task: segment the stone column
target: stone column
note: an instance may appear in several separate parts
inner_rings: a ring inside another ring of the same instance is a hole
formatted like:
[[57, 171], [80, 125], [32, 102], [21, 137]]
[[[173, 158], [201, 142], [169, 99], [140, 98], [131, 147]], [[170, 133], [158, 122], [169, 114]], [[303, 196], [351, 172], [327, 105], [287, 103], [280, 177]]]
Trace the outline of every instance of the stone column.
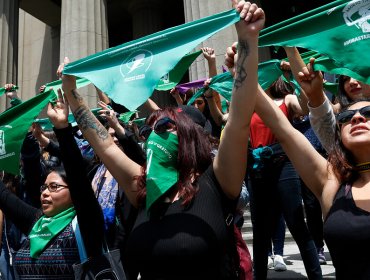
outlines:
[[[209, 16], [231, 9], [231, 1], [222, 1], [206, 0], [202, 1], [192, 0], [184, 0], [185, 21], [188, 22]], [[227, 46], [231, 45], [236, 39], [236, 32], [234, 26], [231, 26], [217, 33], [195, 48], [198, 50], [202, 47], [210, 47], [215, 49], [216, 57], [217, 72], [222, 73], [221, 67], [224, 60], [224, 56]], [[207, 77], [209, 73], [207, 62], [201, 54], [197, 59], [195, 63], [192, 64], [189, 75], [190, 80], [195, 80]]]
[[[108, 45], [107, 14], [107, 4], [106, 0], [62, 0], [61, 26], [60, 39], [60, 59], [62, 62], [65, 56], [69, 57], [70, 61], [74, 61], [79, 59], [106, 49]], [[90, 86], [86, 89], [79, 90], [85, 96], [85, 100], [91, 108], [97, 107], [97, 94], [93, 86]]]
[[[17, 84], [17, 79], [18, 49], [18, 28], [19, 4], [18, 0], [1, 0], [0, 3], [0, 88], [6, 83], [12, 83]], [[3, 112], [9, 105], [4, 95], [0, 99], [0, 112]]]

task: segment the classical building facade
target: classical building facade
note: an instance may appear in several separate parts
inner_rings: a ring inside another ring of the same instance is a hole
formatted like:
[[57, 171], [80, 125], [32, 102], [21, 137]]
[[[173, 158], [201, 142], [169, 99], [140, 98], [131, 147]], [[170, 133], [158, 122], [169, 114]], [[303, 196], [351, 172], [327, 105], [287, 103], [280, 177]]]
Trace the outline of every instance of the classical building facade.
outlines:
[[[0, 0], [0, 85], [7, 83], [14, 83], [19, 85], [21, 98], [26, 100], [35, 95], [41, 85], [57, 79], [55, 72], [59, 63], [66, 55], [72, 61], [103, 50], [164, 29], [230, 9], [231, 5], [231, 0]], [[281, 1], [262, 1], [256, 1], [265, 9], [267, 16], [271, 15], [270, 24], [288, 17], [323, 3], [323, 1], [308, 1], [311, 5], [289, 0]], [[208, 46], [216, 50], [218, 70], [221, 71], [225, 50], [236, 38], [235, 27], [229, 27], [210, 38], [197, 48]], [[207, 64], [200, 55], [189, 71], [187, 79], [192, 80], [207, 77]], [[95, 88], [91, 86], [83, 90], [90, 107], [96, 107], [97, 98]], [[168, 95], [156, 94], [154, 99], [161, 104], [167, 101]], [[270, 59], [270, 50], [261, 50], [260, 61]], [[0, 97], [0, 112], [9, 106], [5, 97]], [[285, 13], [276, 15], [281, 8], [285, 9]]]

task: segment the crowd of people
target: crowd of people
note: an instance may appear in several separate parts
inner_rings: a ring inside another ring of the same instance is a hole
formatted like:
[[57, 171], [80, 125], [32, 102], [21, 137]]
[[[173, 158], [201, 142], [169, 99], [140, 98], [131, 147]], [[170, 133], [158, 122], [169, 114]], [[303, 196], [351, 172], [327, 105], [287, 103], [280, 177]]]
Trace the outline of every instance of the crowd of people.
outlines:
[[[254, 3], [233, 0], [234, 7], [240, 14], [240, 20], [235, 24], [238, 40], [227, 47], [224, 63], [233, 77], [232, 97], [227, 109], [223, 111], [220, 94], [208, 85], [217, 74], [215, 51], [208, 47], [200, 49], [208, 63], [209, 78], [204, 82], [204, 94], [189, 103], [196, 89], [180, 92], [176, 87], [169, 91], [177, 105], [160, 108], [151, 98], [144, 104], [150, 113], [143, 124], [135, 123], [136, 114], [126, 123], [119, 117], [128, 110], [97, 89], [99, 111], [95, 116], [76, 89], [76, 77], [62, 73], [69, 61], [66, 57], [56, 71], [63, 83], [56, 100], [48, 104], [47, 115], [54, 128], [49, 131], [43, 130], [37, 122], [33, 123], [22, 144], [19, 176], [2, 172], [0, 181], [1, 279], [75, 279], [74, 264], [100, 257], [103, 247], [120, 250], [121, 260], [127, 279], [243, 279], [266, 279], [269, 267], [281, 272], [287, 269], [284, 258], [285, 225], [297, 244], [309, 279], [323, 279], [321, 265], [326, 264], [324, 245], [328, 247], [336, 272], [336, 279], [370, 279], [370, 269], [367, 253], [370, 248], [370, 149], [370, 86], [348, 76], [338, 75], [339, 86], [335, 102], [325, 95], [323, 73], [314, 70], [315, 58], [305, 64], [296, 47], [284, 47], [288, 61], [281, 64], [283, 74], [265, 91], [258, 83], [258, 37], [265, 24], [265, 12]], [[250, 204], [253, 238], [253, 257], [250, 269], [241, 268], [241, 258], [237, 254], [234, 229], [240, 237], [244, 210]], [[5, 84], [6, 95], [13, 107], [21, 103], [15, 84]], [[77, 222], [86, 250], [86, 259], [82, 261], [76, 237]], [[71, 111], [78, 126], [72, 125], [68, 119]], [[296, 79], [299, 89], [290, 79]]]

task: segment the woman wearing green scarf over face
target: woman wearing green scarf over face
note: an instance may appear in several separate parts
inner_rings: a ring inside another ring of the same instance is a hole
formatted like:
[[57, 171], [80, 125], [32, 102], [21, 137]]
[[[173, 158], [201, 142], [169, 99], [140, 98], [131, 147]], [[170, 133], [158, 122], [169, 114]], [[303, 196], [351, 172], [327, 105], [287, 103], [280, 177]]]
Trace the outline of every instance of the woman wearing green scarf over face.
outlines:
[[131, 203], [140, 210], [134, 226], [129, 236], [126, 249], [125, 272], [135, 280], [139, 272], [142, 279], [235, 279], [230, 263], [229, 244], [226, 224], [223, 212], [226, 203], [236, 202], [240, 192], [245, 173], [250, 120], [253, 110], [257, 88], [258, 42], [259, 31], [263, 28], [265, 20], [264, 12], [255, 4], [234, 0], [233, 5], [240, 14], [240, 20], [236, 25], [239, 44], [239, 58], [237, 62], [232, 101], [230, 107], [229, 119], [224, 129], [224, 136], [214, 160], [211, 155], [212, 145], [204, 131], [176, 108], [169, 108], [152, 113], [146, 123], [152, 130], [146, 141], [147, 162], [144, 168], [131, 160], [114, 144], [113, 140], [84, 103], [83, 99], [76, 90], [75, 76], [61, 75], [65, 64], [69, 62], [67, 57], [59, 67], [57, 73], [62, 77], [64, 94], [85, 137], [108, 169], [124, 190]]
[[72, 265], [80, 261], [80, 258], [72, 225], [72, 221], [76, 215], [88, 258], [92, 258], [101, 255], [103, 240], [103, 218], [101, 209], [95, 197], [90, 183], [83, 169], [84, 162], [80, 151], [73, 136], [71, 127], [68, 123], [68, 108], [65, 104], [62, 96], [59, 91], [59, 98], [54, 105], [49, 104], [48, 115], [54, 125], [54, 129], [60, 146], [64, 168], [62, 166], [56, 167], [49, 173], [43, 186], [34, 186], [40, 189], [41, 209], [34, 208], [11, 193], [0, 182], [0, 208], [27, 237], [14, 257], [14, 267], [20, 279], [75, 279]]

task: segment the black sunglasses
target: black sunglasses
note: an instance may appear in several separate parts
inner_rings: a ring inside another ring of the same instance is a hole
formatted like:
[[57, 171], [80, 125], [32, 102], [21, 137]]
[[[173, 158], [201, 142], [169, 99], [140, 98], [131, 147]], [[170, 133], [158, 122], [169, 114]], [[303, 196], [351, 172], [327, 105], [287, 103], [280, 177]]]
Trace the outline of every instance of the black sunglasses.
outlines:
[[[154, 130], [157, 134], [161, 134], [163, 133], [174, 126], [176, 124], [175, 121], [168, 117], [163, 117], [165, 118], [160, 119], [156, 122], [154, 126]], [[149, 136], [152, 131], [153, 130], [151, 126], [147, 125], [143, 125], [139, 130], [139, 136], [145, 139], [145, 140], [148, 139]]]
[[41, 185], [40, 190], [41, 193], [47, 189], [50, 191], [48, 192], [56, 192], [58, 188], [64, 187], [62, 188], [68, 188], [68, 186], [59, 184], [54, 182], [50, 183], [49, 185], [45, 184]]
[[365, 118], [368, 119], [370, 119], [370, 106], [366, 106], [362, 108], [357, 110], [347, 110], [342, 112], [337, 115], [336, 119], [338, 123], [339, 124], [341, 125], [351, 121], [354, 115], [358, 112]]

